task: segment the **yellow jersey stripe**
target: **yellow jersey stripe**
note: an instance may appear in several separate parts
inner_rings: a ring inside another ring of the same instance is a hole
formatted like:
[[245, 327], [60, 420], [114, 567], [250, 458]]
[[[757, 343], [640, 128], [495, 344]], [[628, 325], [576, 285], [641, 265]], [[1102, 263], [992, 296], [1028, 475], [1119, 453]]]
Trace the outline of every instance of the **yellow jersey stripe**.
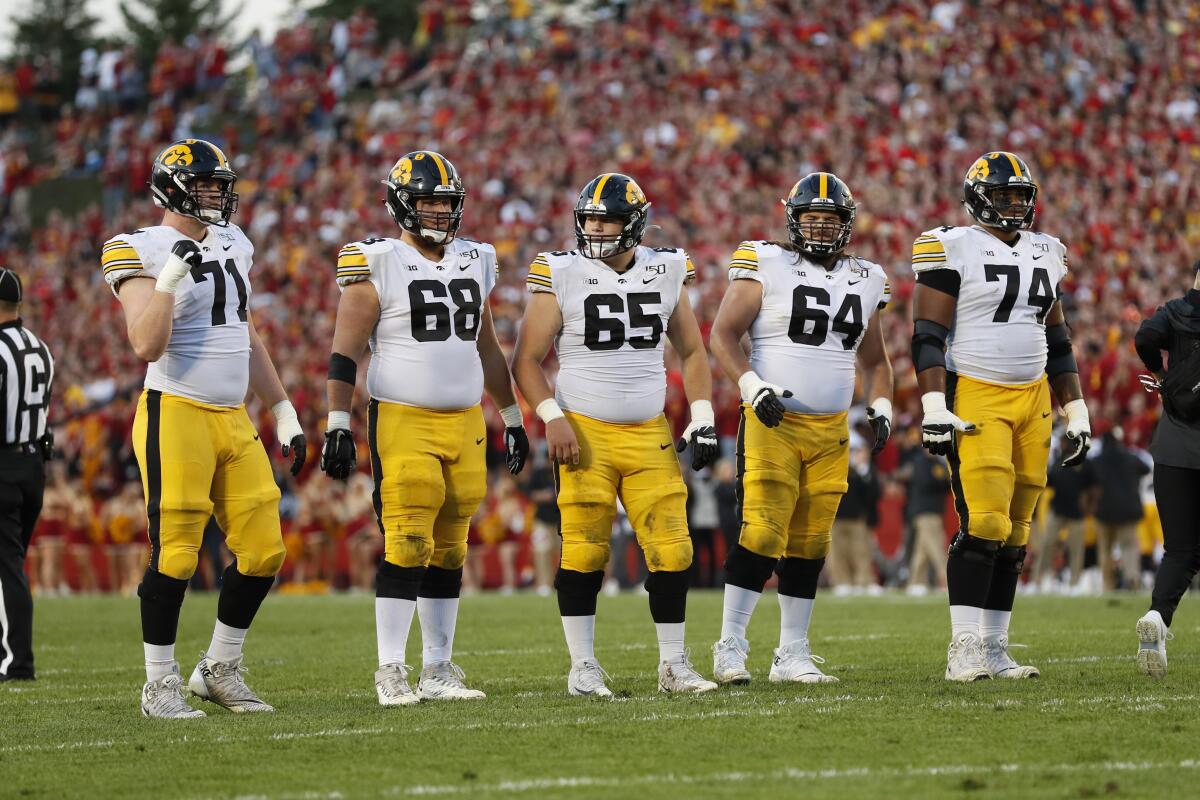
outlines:
[[102, 252], [112, 249], [121, 248], [126, 248], [133, 247], [124, 240], [116, 239], [108, 241], [102, 248]]
[[553, 288], [553, 284], [549, 281], [538, 278], [535, 276], [531, 276], [527, 278], [527, 283], [547, 288]]
[[592, 201], [593, 204], [599, 204], [604, 188], [608, 180], [612, 177], [612, 173], [605, 173], [600, 179], [593, 194]]
[[337, 274], [338, 278], [357, 276], [370, 276], [370, 269], [348, 269], [346, 270], [339, 270]]
[[368, 267], [368, 262], [366, 256], [360, 253], [348, 254], [339, 256], [337, 266], [339, 271], [346, 268]]
[[134, 259], [115, 262], [109, 264], [104, 267], [103, 272], [106, 274], [111, 271], [134, 269], [142, 269], [141, 261]]
[[119, 261], [132, 261], [140, 264], [140, 258], [135, 249], [126, 247], [112, 250], [102, 254], [101, 259], [101, 265], [105, 267]]
[[730, 264], [732, 266], [747, 266], [751, 268], [757, 268], [758, 262], [754, 260], [742, 259], [731, 259]]
[[935, 241], [933, 242], [922, 243], [920, 242], [914, 243], [912, 251], [913, 255], [930, 254], [938, 253], [945, 254], [945, 247], [939, 242]]
[[920, 256], [915, 256], [911, 259], [913, 263], [925, 263], [944, 262], [948, 260], [945, 255], [918, 255]]
[[532, 262], [529, 268], [529, 275], [539, 277], [549, 281], [551, 280], [551, 270], [547, 261], [543, 258], [538, 257]]
[[444, 163], [440, 156], [436, 153], [431, 151], [426, 151], [428, 154], [434, 161], [438, 168], [440, 177], [440, 185], [445, 185], [449, 184], [448, 174]]

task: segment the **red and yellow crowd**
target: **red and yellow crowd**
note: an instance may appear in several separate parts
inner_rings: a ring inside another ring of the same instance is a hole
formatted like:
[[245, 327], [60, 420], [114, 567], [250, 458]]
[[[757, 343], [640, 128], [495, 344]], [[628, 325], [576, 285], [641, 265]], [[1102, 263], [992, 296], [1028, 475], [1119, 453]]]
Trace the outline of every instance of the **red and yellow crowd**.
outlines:
[[[1200, 98], [1191, 77], [1200, 73], [1200, 9], [1193, 4], [1127, 0], [1061, 0], [1032, 4], [977, 0], [810, 3], [789, 0], [611, 2], [584, 13], [569, 3], [436, 1], [423, 3], [413, 39], [387, 38], [363, 12], [334, 23], [311, 19], [238, 43], [201, 32], [183, 42], [165, 41], [151, 63], [140, 63], [132, 46], [85, 52], [75, 96], [63, 97], [53, 65], [36, 55], [0, 65], [0, 259], [26, 276], [25, 322], [49, 344], [57, 360], [54, 415], [62, 459], [54, 464], [38, 541], [43, 562], [67, 565], [41, 589], [127, 590], [137, 581], [144, 521], [129, 432], [142, 372], [98, 267], [100, 246], [110, 234], [157, 221], [145, 184], [153, 156], [164, 143], [193, 134], [218, 141], [233, 158], [241, 201], [236, 219], [256, 246], [252, 312], [313, 443], [324, 431], [326, 371], [337, 297], [333, 263], [343, 242], [395, 232], [378, 183], [399, 153], [433, 147], [453, 159], [469, 188], [463, 234], [495, 243], [503, 269], [490, 303], [501, 341], [511, 346], [524, 304], [526, 267], [537, 251], [573, 248], [571, 209], [580, 186], [603, 169], [633, 174], [654, 204], [647, 244], [686, 246], [698, 269], [692, 300], [706, 335], [726, 285], [725, 264], [739, 240], [783, 237], [781, 198], [800, 175], [830, 169], [847, 181], [861, 205], [851, 250], [886, 266], [897, 290], [883, 322], [895, 370], [898, 435], [872, 467], [879, 481], [873, 548], [888, 554], [906, 550], [902, 442], [919, 404], [909, 355], [912, 239], [935, 224], [962, 224], [961, 177], [980, 151], [1003, 148], [1021, 153], [1042, 185], [1036, 227], [1060, 237], [1071, 249], [1064, 299], [1097, 435], [1119, 428], [1126, 447], [1145, 446], [1159, 411], [1139, 387], [1132, 335], [1143, 315], [1185, 287], [1200, 238]], [[319, 447], [310, 445], [308, 465], [296, 481], [280, 472], [290, 553], [284, 589], [369, 588], [380, 544], [372, 516], [369, 474], [335, 487], [316, 470]], [[502, 477], [502, 424], [491, 408], [493, 487], [474, 528], [473, 585], [544, 586], [553, 551], [552, 488]], [[716, 375], [714, 397], [719, 431], [728, 447], [739, 416], [736, 386]], [[679, 426], [686, 419], [681, 381], [669, 358], [668, 416]], [[722, 550], [720, 536], [701, 564], [715, 581]], [[895, 582], [878, 552], [870, 580]], [[270, 441], [267, 409], [252, 409]], [[212, 539], [213, 565], [221, 560], [218, 531]], [[527, 414], [536, 443], [541, 425]]]

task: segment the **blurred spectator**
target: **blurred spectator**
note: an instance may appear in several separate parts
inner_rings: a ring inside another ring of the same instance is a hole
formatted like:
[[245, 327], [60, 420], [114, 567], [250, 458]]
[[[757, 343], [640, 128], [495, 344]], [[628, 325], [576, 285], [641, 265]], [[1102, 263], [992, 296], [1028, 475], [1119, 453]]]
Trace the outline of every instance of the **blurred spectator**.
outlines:
[[1055, 590], [1054, 569], [1058, 546], [1065, 529], [1066, 535], [1067, 564], [1070, 572], [1069, 586], [1071, 590], [1079, 591], [1084, 561], [1084, 534], [1085, 518], [1094, 513], [1098, 481], [1094, 460], [1089, 459], [1073, 467], [1063, 467], [1057, 454], [1053, 454], [1049, 464], [1047, 489], [1052, 491], [1048, 513], [1043, 524], [1037, 526], [1038, 540], [1031, 543], [1033, 559], [1029, 580], [1039, 591]]
[[[714, 491], [718, 505], [719, 520], [724, 546], [723, 555], [728, 554], [738, 542], [740, 535], [740, 510], [738, 505], [735, 467], [732, 459], [724, 458], [714, 464], [711, 468], [716, 483]], [[724, 583], [723, 561], [718, 567], [716, 582], [719, 586]]]
[[828, 561], [830, 579], [836, 596], [864, 592], [876, 593], [880, 588], [873, 569], [873, 528], [878, 520], [877, 504], [880, 496], [880, 483], [871, 459], [870, 448], [863, 446], [861, 440], [857, 439], [851, 447], [848, 475], [848, 488], [840, 503], [834, 523]]
[[1118, 427], [1106, 432], [1101, 439], [1099, 451], [1092, 459], [1099, 488], [1099, 498], [1096, 509], [1098, 557], [1106, 591], [1116, 588], [1114, 548], [1120, 547], [1121, 575], [1121, 589], [1135, 590], [1139, 587], [1140, 567], [1140, 553], [1136, 536], [1137, 523], [1142, 519], [1143, 511], [1139, 488], [1141, 477], [1151, 472], [1145, 463], [1123, 443], [1123, 431]]
[[947, 500], [951, 490], [949, 469], [943, 457], [931, 455], [921, 444], [921, 429], [914, 425], [902, 434], [905, 446], [901, 459], [901, 466], [895, 477], [905, 483], [907, 490], [905, 516], [911, 530], [911, 539], [908, 581], [908, 593], [916, 595], [926, 594], [930, 589], [944, 589], [947, 552], [947, 546], [944, 522]]
[[534, 585], [538, 595], [551, 595], [559, 560], [559, 529], [560, 518], [555, 489], [553, 469], [548, 462], [545, 452], [540, 449], [533, 453], [527, 468], [528, 473], [525, 491], [534, 507], [531, 535], [531, 545], [534, 574]]
[[699, 472], [689, 473], [687, 507], [687, 517], [693, 552], [693, 561], [691, 569], [691, 587], [714, 588], [717, 568], [717, 556], [715, 538], [721, 523], [717, 493], [717, 480], [712, 469], [705, 469]]

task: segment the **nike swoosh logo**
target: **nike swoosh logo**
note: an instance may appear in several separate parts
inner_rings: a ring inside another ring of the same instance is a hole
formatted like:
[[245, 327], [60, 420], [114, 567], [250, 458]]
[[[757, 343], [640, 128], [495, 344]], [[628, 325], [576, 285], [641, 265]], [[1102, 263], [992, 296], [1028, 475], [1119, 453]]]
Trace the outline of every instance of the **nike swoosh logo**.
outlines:
[[861, 282], [861, 280], [857, 281], [852, 281], [848, 282], [848, 285], [851, 286], [855, 285]]
[[253, 440], [259, 440], [260, 436], [258, 433], [256, 433], [253, 438]]
[[231, 249], [232, 245], [224, 245], [223, 248], [226, 252], [227, 251], [230, 249]]
[[1053, 412], [1046, 412], [1041, 415], [1043, 419], [1044, 418], [1047, 418]]
[[460, 266], [460, 271], [465, 271], [472, 265], [468, 264], [466, 265]]
[[477, 439], [476, 438], [475, 444], [477, 445], [481, 444], [484, 440], [485, 437], [481, 437]]
[[672, 446], [669, 442], [668, 444], [664, 444], [660, 445], [660, 450], [665, 450], [670, 447]]
[[848, 438], [844, 438], [839, 440], [839, 446], [844, 445], [848, 442]]
[[1031, 258], [1033, 258], [1033, 260], [1037, 260], [1043, 257], [1042, 255], [1035, 255]]
[[657, 279], [657, 276], [647, 279], [643, 279], [643, 283], [644, 285], [649, 283]]

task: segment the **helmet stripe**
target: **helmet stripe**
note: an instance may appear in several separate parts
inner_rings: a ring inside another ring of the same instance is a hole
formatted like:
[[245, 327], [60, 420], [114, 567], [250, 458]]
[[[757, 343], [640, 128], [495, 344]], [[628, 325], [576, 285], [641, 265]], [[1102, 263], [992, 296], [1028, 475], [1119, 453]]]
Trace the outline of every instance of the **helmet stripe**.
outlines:
[[1019, 178], [1025, 176], [1020, 166], [1020, 163], [1012, 153], [1008, 152], [1003, 152], [1010, 162], [1015, 176]]
[[592, 201], [593, 204], [599, 204], [605, 186], [607, 182], [612, 175], [611, 173], [607, 173], [602, 175], [598, 182], [593, 194]]
[[827, 173], [821, 172], [819, 175], [819, 197], [825, 200], [828, 196], [828, 177]]
[[440, 177], [440, 185], [449, 185], [448, 173], [441, 157], [437, 153], [430, 151], [426, 151], [436, 164], [438, 168]]

